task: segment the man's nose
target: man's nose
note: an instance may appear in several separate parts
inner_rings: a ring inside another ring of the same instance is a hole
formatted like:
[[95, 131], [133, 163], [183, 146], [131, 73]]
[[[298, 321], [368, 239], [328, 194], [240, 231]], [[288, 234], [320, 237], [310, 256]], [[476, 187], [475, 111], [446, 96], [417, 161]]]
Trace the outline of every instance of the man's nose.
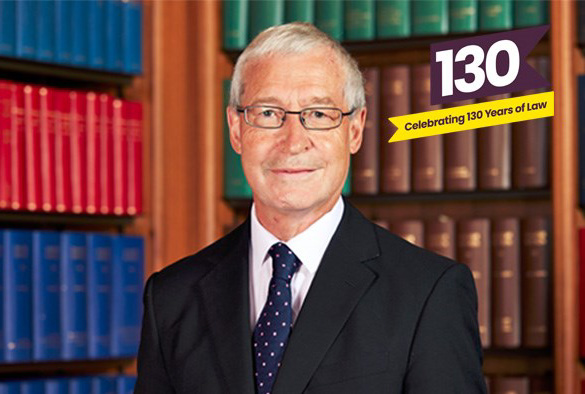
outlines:
[[297, 154], [307, 150], [310, 148], [312, 142], [307, 131], [301, 123], [299, 115], [295, 114], [288, 114], [282, 127], [283, 137], [282, 145], [288, 154]]

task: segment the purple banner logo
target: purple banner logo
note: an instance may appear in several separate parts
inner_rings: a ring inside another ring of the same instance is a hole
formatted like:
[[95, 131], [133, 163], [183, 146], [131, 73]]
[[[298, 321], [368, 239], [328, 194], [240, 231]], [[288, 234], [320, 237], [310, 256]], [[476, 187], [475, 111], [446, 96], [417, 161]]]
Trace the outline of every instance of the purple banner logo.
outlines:
[[431, 105], [448, 103], [456, 101], [541, 88], [550, 86], [550, 83], [526, 62], [526, 58], [539, 41], [549, 29], [549, 25], [514, 30], [431, 44]]

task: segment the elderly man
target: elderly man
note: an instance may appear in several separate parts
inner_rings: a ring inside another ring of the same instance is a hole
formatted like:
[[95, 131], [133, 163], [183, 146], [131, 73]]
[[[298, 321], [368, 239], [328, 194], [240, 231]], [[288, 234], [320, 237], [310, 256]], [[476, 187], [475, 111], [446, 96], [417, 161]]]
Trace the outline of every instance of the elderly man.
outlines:
[[477, 318], [477, 301], [473, 279], [467, 267], [412, 245], [367, 220], [340, 196], [352, 154], [359, 150], [366, 116], [363, 81], [356, 63], [340, 45], [309, 24], [294, 23], [265, 30], [244, 50], [235, 67], [228, 116], [231, 144], [240, 155], [245, 173], [253, 192], [253, 203], [248, 220], [228, 235], [203, 250], [153, 274], [146, 285], [144, 322], [138, 361], [137, 393], [260, 393], [370, 393], [470, 394], [485, 393]]

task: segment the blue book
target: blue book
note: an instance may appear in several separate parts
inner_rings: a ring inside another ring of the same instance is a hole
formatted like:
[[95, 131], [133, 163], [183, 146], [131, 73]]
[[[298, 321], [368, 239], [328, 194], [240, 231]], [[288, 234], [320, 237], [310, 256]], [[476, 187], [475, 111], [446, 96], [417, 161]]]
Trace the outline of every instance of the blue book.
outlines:
[[69, 379], [69, 394], [87, 394], [91, 393], [91, 377], [74, 377]]
[[67, 360], [87, 358], [88, 353], [87, 332], [87, 277], [86, 234], [79, 232], [62, 232], [61, 237], [61, 259], [60, 263], [61, 289], [61, 324], [62, 358]]
[[21, 382], [21, 394], [45, 394], [45, 385], [43, 380], [37, 379], [33, 379], [35, 380], [28, 380]]
[[71, 43], [72, 49], [71, 51], [72, 59], [71, 63], [76, 66], [88, 66], [88, 35], [89, 37], [88, 21], [90, 17], [88, 13], [88, 2], [84, 0], [85, 1], [71, 1], [71, 18], [72, 27], [71, 36], [72, 38]]
[[88, 332], [89, 354], [89, 358], [104, 358], [110, 356], [111, 326], [111, 313], [112, 295], [111, 291], [112, 275], [112, 237], [104, 234], [88, 234], [87, 238], [88, 274]]
[[91, 394], [116, 394], [117, 385], [116, 384], [116, 377], [110, 376], [96, 376], [92, 378], [92, 389]]
[[61, 356], [61, 346], [59, 313], [60, 309], [60, 277], [59, 273], [60, 261], [60, 236], [59, 232], [39, 231], [33, 231], [33, 238], [33, 342], [33, 360], [58, 360]]
[[0, 382], [0, 394], [20, 394], [20, 382], [18, 381], [3, 381], [5, 382]]
[[135, 0], [129, 0], [122, 3], [123, 11], [123, 48], [122, 50], [124, 62], [124, 72], [131, 74], [142, 74], [142, 2]]
[[106, 43], [105, 41], [105, 69], [110, 71], [123, 72], [122, 39], [121, 41], [122, 30], [122, 4], [120, 0], [104, 0], [104, 6], [105, 14], [104, 18]]
[[0, 55], [9, 56], [15, 56], [16, 29], [15, 23], [16, 17], [16, 4], [15, 0], [5, 0], [0, 2]]
[[121, 375], [117, 377], [117, 394], [131, 394], [134, 392], [134, 388], [136, 381], [136, 376], [126, 375]]
[[59, 378], [55, 379], [45, 379], [45, 394], [68, 394], [68, 380], [63, 378]]
[[3, 230], [4, 243], [3, 254], [4, 286], [4, 314], [5, 334], [4, 338], [5, 360], [9, 362], [28, 361], [32, 358], [32, 239], [32, 232], [25, 230]]
[[36, 57], [36, 1], [20, 0], [16, 1], [16, 42], [15, 51], [17, 57], [33, 59]]
[[36, 9], [37, 13], [36, 17], [37, 23], [37, 36], [36, 40], [37, 46], [37, 60], [45, 62], [50, 62], [54, 61], [55, 39], [55, 28], [54, 24], [55, 18], [54, 2], [46, 0], [44, 1], [40, 1], [36, 3]]
[[104, 53], [104, 38], [105, 34], [104, 13], [104, 0], [89, 0], [88, 5], [87, 3], [89, 17], [88, 22], [89, 33], [88, 40], [88, 59], [89, 67], [99, 69], [103, 69], [105, 64]]
[[[0, 363], [5, 362], [5, 345], [4, 341], [5, 335], [4, 312], [4, 253], [5, 250], [4, 245], [4, 230], [0, 230]], [[0, 394], [3, 392], [0, 389]]]
[[71, 52], [72, 48], [71, 37], [71, 8], [72, 2], [68, 0], [55, 0], [54, 8], [55, 16], [55, 22], [54, 26], [55, 30], [55, 61], [62, 64], [71, 64], [72, 58]]
[[139, 236], [119, 235], [113, 237], [113, 298], [114, 302], [112, 308], [112, 346], [111, 355], [117, 357], [132, 357], [136, 355], [138, 349], [142, 316], [143, 267], [144, 263], [144, 239]]

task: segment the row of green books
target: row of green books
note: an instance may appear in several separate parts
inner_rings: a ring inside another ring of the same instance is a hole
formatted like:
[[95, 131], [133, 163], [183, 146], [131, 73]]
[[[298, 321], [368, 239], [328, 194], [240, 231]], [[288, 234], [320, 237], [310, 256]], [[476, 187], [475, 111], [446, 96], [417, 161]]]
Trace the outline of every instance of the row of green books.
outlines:
[[379, 39], [480, 32], [505, 30], [540, 25], [548, 23], [548, 0], [223, 0], [223, 45], [226, 50], [241, 50], [259, 33], [268, 27], [295, 21], [302, 21], [312, 23], [338, 41], [369, 41]]

